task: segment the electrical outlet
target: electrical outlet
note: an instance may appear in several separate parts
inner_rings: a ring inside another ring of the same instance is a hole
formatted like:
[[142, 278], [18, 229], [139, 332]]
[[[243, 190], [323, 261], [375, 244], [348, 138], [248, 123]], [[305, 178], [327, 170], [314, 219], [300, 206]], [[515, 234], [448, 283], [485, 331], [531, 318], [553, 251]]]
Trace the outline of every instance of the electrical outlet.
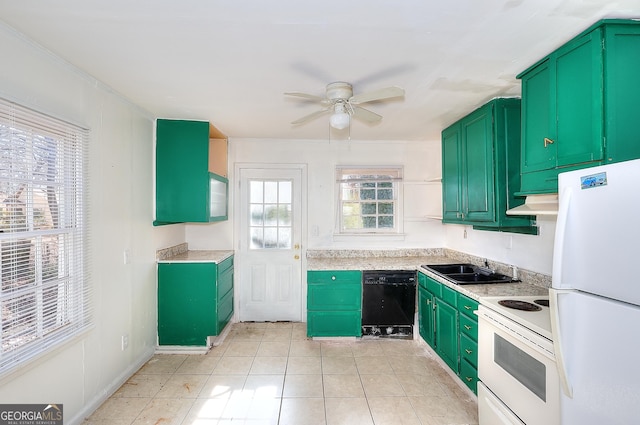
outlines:
[[127, 349], [129, 344], [129, 338], [128, 334], [124, 334], [126, 335], [122, 335], [121, 340], [121, 350], [123, 351]]
[[123, 260], [125, 265], [129, 264], [130, 260], [130, 251], [129, 249], [125, 249], [123, 253]]

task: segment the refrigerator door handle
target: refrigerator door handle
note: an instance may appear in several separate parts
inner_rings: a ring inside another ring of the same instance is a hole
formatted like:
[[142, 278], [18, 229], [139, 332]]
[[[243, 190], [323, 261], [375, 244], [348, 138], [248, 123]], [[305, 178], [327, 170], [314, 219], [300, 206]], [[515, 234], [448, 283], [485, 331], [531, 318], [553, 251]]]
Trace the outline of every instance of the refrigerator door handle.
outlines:
[[559, 290], [551, 288], [549, 290], [551, 324], [554, 352], [556, 360], [556, 364], [561, 386], [564, 393], [568, 398], [573, 398], [572, 387], [569, 381], [569, 377], [566, 369], [562, 347], [562, 338], [559, 320], [558, 299], [560, 295], [569, 293], [569, 290]]
[[553, 262], [552, 273], [552, 286], [556, 288], [562, 287], [562, 263], [564, 251], [566, 227], [572, 192], [570, 187], [566, 187], [560, 197], [560, 204], [557, 218], [556, 231], [554, 242]]

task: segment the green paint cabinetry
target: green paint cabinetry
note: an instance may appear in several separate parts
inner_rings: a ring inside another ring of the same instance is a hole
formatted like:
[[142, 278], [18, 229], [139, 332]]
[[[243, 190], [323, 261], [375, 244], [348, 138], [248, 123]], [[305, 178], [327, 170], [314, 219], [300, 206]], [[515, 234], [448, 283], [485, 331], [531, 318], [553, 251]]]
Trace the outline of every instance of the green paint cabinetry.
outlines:
[[158, 119], [156, 125], [156, 208], [156, 225], [185, 222], [213, 222], [227, 219], [227, 200], [228, 190], [227, 169], [227, 138], [208, 122]]
[[309, 337], [324, 337], [361, 336], [362, 286], [362, 275], [360, 271], [307, 271], [307, 333]]
[[233, 315], [234, 292], [233, 273], [233, 256], [218, 264], [211, 262], [170, 262], [158, 264], [158, 343], [162, 346], [207, 346], [207, 337], [219, 335]]
[[597, 23], [544, 58], [518, 76], [522, 81], [522, 139], [523, 143], [521, 159], [522, 179], [520, 194], [557, 193], [557, 177], [560, 172], [632, 159], [640, 157], [640, 143], [637, 136], [637, 124], [640, 120], [640, 59], [640, 22], [624, 20], [605, 20]]
[[427, 289], [427, 276], [421, 273], [418, 273], [418, 322], [419, 333], [424, 340], [433, 348], [435, 349], [435, 322], [434, 307], [435, 298], [434, 293]]
[[493, 100], [451, 125], [442, 132], [442, 148], [443, 222], [448, 223], [469, 224], [485, 230], [497, 230], [531, 232], [531, 217], [506, 216], [507, 210], [524, 203], [524, 198], [515, 198], [515, 192], [519, 191], [520, 175], [520, 99], [510, 98], [501, 98]]
[[419, 272], [418, 276], [419, 310], [418, 314], [420, 335], [473, 392], [476, 393], [477, 375], [477, 319], [474, 313], [477, 309], [479, 303]]
[[478, 376], [477, 371], [478, 355], [477, 351], [478, 343], [478, 319], [474, 312], [478, 310], [478, 303], [462, 294], [458, 293], [459, 328], [460, 360], [460, 364], [459, 375], [462, 381], [475, 393], [477, 393], [477, 386]]

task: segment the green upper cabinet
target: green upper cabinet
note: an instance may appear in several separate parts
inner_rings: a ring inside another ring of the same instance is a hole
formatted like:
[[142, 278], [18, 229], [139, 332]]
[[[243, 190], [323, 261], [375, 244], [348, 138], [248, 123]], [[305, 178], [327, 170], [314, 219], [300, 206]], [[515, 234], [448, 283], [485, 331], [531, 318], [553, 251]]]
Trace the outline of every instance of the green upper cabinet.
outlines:
[[507, 216], [506, 211], [523, 203], [524, 199], [515, 197], [514, 193], [519, 190], [520, 176], [520, 99], [510, 98], [501, 98], [493, 100], [451, 125], [442, 132], [443, 190], [443, 222], [450, 223], [470, 224], [482, 229], [491, 230], [509, 230], [529, 233], [533, 232], [531, 217], [521, 217]]
[[185, 222], [208, 222], [227, 220], [227, 199], [228, 191], [227, 168], [227, 138], [208, 122], [158, 119], [156, 133], [156, 220], [155, 225]]
[[546, 57], [518, 76], [522, 81], [522, 180], [520, 194], [557, 193], [557, 174], [565, 171], [640, 157], [640, 145], [632, 130], [640, 118], [638, 103], [640, 92], [640, 74], [636, 71], [640, 65], [640, 21], [606, 20], [599, 22]]

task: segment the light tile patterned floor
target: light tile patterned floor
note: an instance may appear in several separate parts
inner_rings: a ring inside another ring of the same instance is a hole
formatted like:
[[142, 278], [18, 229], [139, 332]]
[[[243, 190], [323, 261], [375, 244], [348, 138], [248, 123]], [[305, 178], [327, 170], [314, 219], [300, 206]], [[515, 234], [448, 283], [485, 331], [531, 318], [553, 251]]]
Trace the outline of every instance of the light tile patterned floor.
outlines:
[[84, 425], [170, 425], [221, 425], [225, 424], [280, 425], [414, 425], [477, 424], [477, 404], [439, 364], [423, 346], [413, 341], [399, 340], [363, 340], [344, 342], [307, 340], [305, 323], [235, 323], [225, 342], [205, 355], [156, 355], [132, 377], [89, 418], [85, 420]]

